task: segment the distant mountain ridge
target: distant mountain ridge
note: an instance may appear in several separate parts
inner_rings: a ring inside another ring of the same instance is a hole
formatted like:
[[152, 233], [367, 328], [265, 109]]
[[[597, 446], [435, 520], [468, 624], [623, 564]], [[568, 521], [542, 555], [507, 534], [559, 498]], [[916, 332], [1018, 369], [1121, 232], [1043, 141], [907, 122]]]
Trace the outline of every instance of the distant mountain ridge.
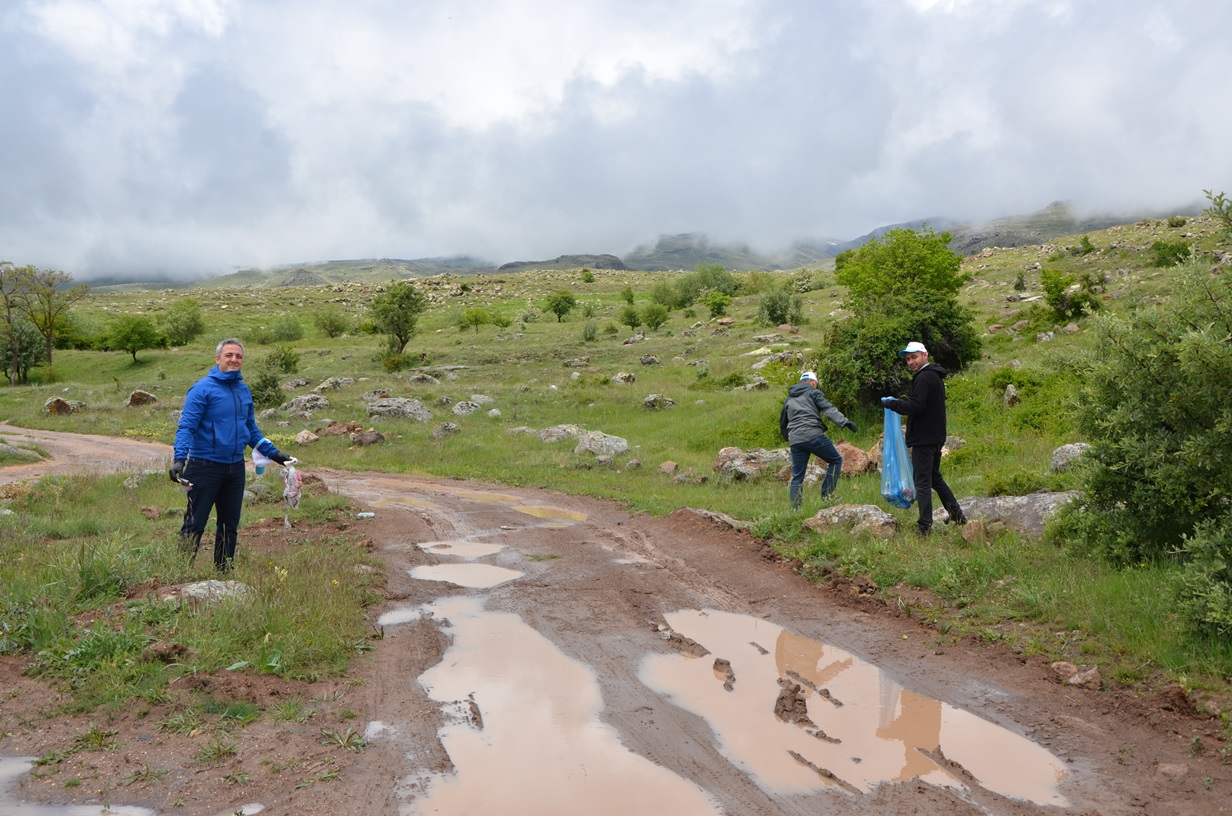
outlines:
[[660, 236], [653, 244], [641, 245], [622, 258], [609, 254], [564, 254], [548, 260], [517, 260], [498, 265], [469, 256], [413, 259], [375, 259], [335, 260], [284, 265], [268, 269], [245, 269], [223, 276], [188, 282], [163, 280], [140, 283], [115, 281], [91, 283], [97, 291], [163, 288], [278, 287], [338, 284], [347, 281], [373, 283], [443, 274], [476, 275], [525, 271], [578, 269], [655, 271], [694, 270], [701, 264], [717, 264], [734, 271], [789, 270], [825, 264], [847, 249], [855, 249], [895, 228], [926, 229], [952, 233], [951, 249], [962, 255], [972, 255], [990, 246], [1013, 247], [1045, 243], [1060, 237], [1094, 231], [1147, 218], [1197, 214], [1203, 208], [1198, 205], [1174, 212], [1076, 217], [1065, 202], [1056, 202], [1034, 213], [1000, 218], [977, 224], [964, 224], [940, 216], [884, 226], [850, 241], [828, 238], [803, 239], [780, 251], [770, 254], [760, 253], [743, 244], [714, 242], [702, 232]]

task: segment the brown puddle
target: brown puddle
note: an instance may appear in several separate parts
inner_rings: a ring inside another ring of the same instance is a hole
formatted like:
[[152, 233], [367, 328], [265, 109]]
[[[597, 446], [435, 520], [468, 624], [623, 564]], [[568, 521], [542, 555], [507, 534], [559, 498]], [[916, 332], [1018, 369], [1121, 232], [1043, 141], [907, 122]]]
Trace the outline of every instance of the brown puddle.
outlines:
[[532, 814], [586, 812], [592, 816], [627, 816], [631, 814], [720, 814], [720, 808], [699, 786], [626, 749], [615, 730], [600, 720], [604, 704], [592, 669], [566, 656], [516, 615], [486, 611], [480, 598], [456, 597], [437, 601], [428, 607], [453, 642], [439, 664], [418, 678], [432, 699], [439, 701], [452, 722], [439, 731], [455, 771], [416, 779], [424, 791], [405, 812], [420, 813]]
[[[879, 668], [837, 648], [793, 634], [776, 625], [754, 617], [711, 610], [688, 610], [665, 615], [670, 629], [704, 646], [711, 654], [701, 658], [679, 655], [653, 655], [644, 661], [639, 679], [674, 703], [706, 720], [715, 734], [719, 750], [767, 791], [803, 795], [835, 785], [867, 793], [879, 784], [917, 779], [938, 786], [966, 789], [961, 773], [964, 769], [982, 788], [1015, 799], [1064, 808], [1068, 803], [1057, 788], [1068, 775], [1061, 760], [1028, 739], [953, 706], [901, 687]], [[963, 770], [945, 767], [946, 759]]]
[[493, 565], [466, 563], [444, 564], [415, 567], [408, 572], [414, 579], [445, 582], [468, 588], [491, 588], [523, 576], [522, 572]]
[[422, 542], [417, 545], [421, 550], [440, 555], [450, 555], [470, 559], [483, 557], [495, 554], [505, 549], [505, 545], [485, 542], [459, 540], [455, 541]]
[[586, 514], [561, 508], [546, 506], [531, 506], [523, 505], [514, 507], [516, 511], [539, 518], [552, 519], [574, 522], [584, 522], [587, 518]]
[[403, 505], [421, 507], [440, 507], [436, 503], [426, 500], [407, 497], [394, 497], [396, 498], [382, 499], [371, 502], [370, 506], [376, 508], [387, 507], [393, 505]]

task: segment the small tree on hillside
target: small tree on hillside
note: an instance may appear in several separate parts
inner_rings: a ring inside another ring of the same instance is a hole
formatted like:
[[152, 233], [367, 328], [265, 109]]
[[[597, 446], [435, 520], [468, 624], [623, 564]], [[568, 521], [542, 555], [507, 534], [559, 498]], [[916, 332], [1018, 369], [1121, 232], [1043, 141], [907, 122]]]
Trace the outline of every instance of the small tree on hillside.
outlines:
[[72, 305], [88, 296], [90, 288], [86, 283], [69, 287], [73, 275], [61, 271], [39, 269], [32, 266], [22, 267], [22, 292], [18, 300], [18, 307], [40, 334], [44, 341], [46, 362], [51, 365], [56, 336], [64, 324]]
[[667, 307], [658, 303], [648, 303], [643, 308], [641, 314], [643, 323], [652, 331], [656, 331], [667, 322], [669, 315]]
[[556, 315], [558, 322], [563, 321], [564, 316], [574, 309], [577, 304], [576, 298], [572, 292], [567, 290], [556, 290], [548, 296], [545, 302], [545, 308]]
[[161, 321], [162, 330], [169, 344], [176, 347], [186, 345], [203, 333], [205, 329], [204, 322], [198, 301], [191, 298], [185, 298], [173, 304]]
[[338, 304], [327, 303], [313, 314], [313, 323], [326, 337], [335, 338], [353, 330], [353, 321]]
[[416, 330], [418, 317], [426, 310], [427, 301], [414, 285], [405, 281], [399, 281], [389, 285], [386, 291], [374, 297], [370, 306], [371, 319], [376, 330], [387, 335], [387, 351], [391, 354], [401, 354]]
[[132, 356], [133, 364], [137, 363], [137, 351], [157, 347], [163, 344], [164, 340], [151, 320], [143, 316], [125, 315], [116, 319], [110, 330], [108, 339], [111, 349], [129, 352]]
[[631, 330], [635, 330], [642, 325], [642, 317], [637, 308], [631, 304], [626, 304], [621, 310], [619, 314], [619, 319], [621, 323], [628, 326]]

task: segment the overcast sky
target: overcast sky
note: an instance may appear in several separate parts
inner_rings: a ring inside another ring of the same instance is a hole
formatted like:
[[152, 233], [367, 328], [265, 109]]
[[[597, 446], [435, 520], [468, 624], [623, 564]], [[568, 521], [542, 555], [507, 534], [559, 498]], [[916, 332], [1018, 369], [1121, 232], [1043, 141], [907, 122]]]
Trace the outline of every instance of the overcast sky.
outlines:
[[1059, 199], [1093, 211], [1166, 210], [1204, 201], [1202, 189], [1232, 190], [1232, 2], [1225, 0], [129, 0], [1, 0], [0, 25], [0, 260], [64, 270], [81, 281], [102, 275], [213, 275], [248, 267], [326, 259], [471, 255], [497, 263], [584, 252], [622, 255], [663, 235], [690, 231], [773, 250], [799, 239], [854, 238], [878, 226], [929, 216], [974, 220], [1031, 212]]

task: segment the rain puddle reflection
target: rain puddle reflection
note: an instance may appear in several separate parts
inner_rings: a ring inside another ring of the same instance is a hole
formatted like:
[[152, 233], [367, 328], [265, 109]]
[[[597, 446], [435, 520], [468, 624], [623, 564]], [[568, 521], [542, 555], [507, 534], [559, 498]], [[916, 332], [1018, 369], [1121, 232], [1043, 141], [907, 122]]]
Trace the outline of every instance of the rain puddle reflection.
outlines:
[[468, 588], [490, 588], [523, 576], [522, 572], [492, 565], [463, 563], [461, 564], [445, 564], [415, 567], [408, 572], [414, 579], [445, 582]]
[[411, 608], [402, 608], [389, 611], [379, 616], [377, 620], [377, 624], [382, 626], [402, 624], [418, 620], [423, 617], [423, 610], [417, 607]]
[[[0, 758], [0, 816], [154, 816], [155, 811], [143, 807], [106, 804], [82, 805], [47, 805], [19, 802], [16, 797], [15, 781], [33, 767], [34, 756], [33, 757]], [[242, 806], [228, 808], [218, 816], [252, 816], [264, 810], [264, 806], [258, 803], [250, 803]]]
[[505, 545], [485, 542], [465, 541], [438, 541], [434, 542], [422, 542], [418, 544], [419, 548], [430, 553], [442, 555], [450, 555], [470, 559], [483, 557], [495, 554], [505, 549]]
[[918, 779], [933, 785], [965, 789], [961, 774], [964, 769], [984, 788], [1005, 796], [1042, 805], [1067, 806], [1057, 787], [1068, 775], [1061, 760], [1024, 737], [947, 704], [902, 687], [879, 668], [835, 647], [792, 634], [776, 625], [754, 617], [710, 610], [666, 614], [667, 623], [675, 632], [701, 644], [711, 654], [700, 658], [677, 655], [652, 655], [643, 664], [639, 679], [679, 706], [705, 719], [717, 735], [719, 751], [767, 790], [783, 793], [808, 793], [834, 785], [865, 793], [881, 783]]
[[541, 518], [577, 522], [584, 522], [587, 518], [586, 514], [550, 506], [530, 506], [525, 505], [512, 508], [519, 512], [536, 517]]
[[695, 784], [626, 749], [615, 730], [600, 720], [603, 703], [596, 677], [588, 667], [569, 658], [516, 615], [485, 611], [479, 598], [449, 598], [428, 607], [454, 641], [440, 663], [420, 676], [420, 683], [454, 720], [439, 731], [455, 771], [426, 778], [422, 796], [404, 809], [404, 813], [483, 813], [528, 814], [585, 812], [597, 816], [637, 813], [719, 814], [718, 805]]

